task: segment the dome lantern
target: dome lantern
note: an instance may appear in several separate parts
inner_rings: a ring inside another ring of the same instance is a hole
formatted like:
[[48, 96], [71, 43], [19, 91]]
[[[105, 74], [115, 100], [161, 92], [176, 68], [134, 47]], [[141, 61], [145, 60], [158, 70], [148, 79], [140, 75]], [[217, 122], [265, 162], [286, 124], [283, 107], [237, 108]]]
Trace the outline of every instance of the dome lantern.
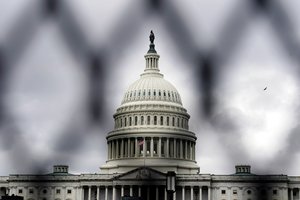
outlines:
[[149, 38], [150, 38], [150, 42], [149, 49], [146, 55], [145, 54], [146, 63], [146, 67], [144, 71], [146, 74], [149, 73], [158, 73], [160, 71], [158, 67], [158, 61], [160, 56], [157, 53], [155, 49], [154, 41], [155, 37], [153, 31], [151, 30]]

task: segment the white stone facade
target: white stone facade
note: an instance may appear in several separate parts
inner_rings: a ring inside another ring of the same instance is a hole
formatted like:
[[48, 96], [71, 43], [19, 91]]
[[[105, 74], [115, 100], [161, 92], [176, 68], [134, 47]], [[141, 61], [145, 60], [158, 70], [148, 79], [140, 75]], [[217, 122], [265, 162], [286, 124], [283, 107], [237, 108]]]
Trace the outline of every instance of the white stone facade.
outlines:
[[291, 177], [284, 175], [257, 175], [251, 174], [250, 166], [244, 165], [237, 166], [234, 175], [221, 175], [201, 174], [195, 158], [196, 135], [190, 131], [188, 124], [190, 116], [182, 105], [181, 98], [175, 87], [163, 78], [158, 66], [159, 55], [157, 54], [152, 39], [149, 51], [145, 56], [146, 62], [146, 67], [139, 80], [133, 83], [125, 93], [122, 103], [114, 115], [115, 125], [114, 130], [108, 133], [107, 138], [108, 154], [106, 163], [100, 167], [100, 174], [84, 174], [74, 175], [69, 173], [68, 166], [60, 165], [54, 166], [53, 173], [44, 175], [13, 175], [0, 177], [0, 197], [6, 195], [15, 195], [22, 196], [26, 200], [119, 200], [124, 196], [141, 197], [142, 200], [167, 200], [166, 185], [166, 172], [171, 171], [176, 172], [176, 191], [174, 195], [174, 200], [300, 200], [300, 177]]

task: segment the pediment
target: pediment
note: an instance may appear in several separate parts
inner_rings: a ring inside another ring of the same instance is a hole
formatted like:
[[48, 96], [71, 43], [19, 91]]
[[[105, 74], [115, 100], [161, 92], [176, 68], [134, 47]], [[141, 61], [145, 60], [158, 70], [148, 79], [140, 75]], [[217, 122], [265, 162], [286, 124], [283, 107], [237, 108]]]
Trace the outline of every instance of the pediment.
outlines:
[[115, 178], [115, 179], [120, 180], [164, 180], [166, 179], [166, 175], [163, 173], [153, 169], [146, 167], [141, 167], [139, 168], [138, 168], [123, 174], [116, 177]]

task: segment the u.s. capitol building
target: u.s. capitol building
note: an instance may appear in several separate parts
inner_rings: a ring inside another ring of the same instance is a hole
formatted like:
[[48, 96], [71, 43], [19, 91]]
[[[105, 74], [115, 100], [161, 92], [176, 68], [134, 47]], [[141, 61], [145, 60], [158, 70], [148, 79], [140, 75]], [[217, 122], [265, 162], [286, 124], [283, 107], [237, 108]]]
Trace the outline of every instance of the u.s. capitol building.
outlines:
[[144, 200], [167, 200], [166, 183], [167, 172], [176, 172], [175, 191], [173, 198], [177, 200], [294, 200], [299, 199], [300, 177], [293, 177], [285, 175], [252, 175], [250, 165], [238, 165], [231, 175], [223, 175], [201, 174], [195, 158], [196, 135], [190, 131], [188, 124], [190, 116], [182, 104], [180, 95], [174, 86], [163, 78], [158, 66], [159, 56], [155, 49], [153, 32], [150, 33], [150, 49], [145, 56], [146, 64], [145, 69], [140, 78], [129, 87], [125, 94], [121, 104], [114, 115], [115, 127], [107, 136], [108, 155], [106, 163], [100, 167], [100, 172], [95, 174], [70, 174], [67, 166], [59, 165], [53, 166], [53, 172], [45, 175], [25, 175], [19, 174], [0, 177], [0, 196], [9, 195], [16, 195], [24, 197], [24, 200], [120, 200], [123, 196], [140, 197]]

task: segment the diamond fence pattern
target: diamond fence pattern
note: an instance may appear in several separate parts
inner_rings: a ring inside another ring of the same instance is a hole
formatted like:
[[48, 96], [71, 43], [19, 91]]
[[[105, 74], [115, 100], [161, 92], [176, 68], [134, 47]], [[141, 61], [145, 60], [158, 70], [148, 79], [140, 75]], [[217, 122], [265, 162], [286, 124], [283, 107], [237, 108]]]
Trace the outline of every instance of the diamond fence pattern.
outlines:
[[[86, 108], [90, 124], [101, 124], [101, 116], [103, 112], [104, 100], [99, 91], [103, 91], [105, 87], [104, 79], [108, 70], [106, 67], [106, 56], [112, 51], [111, 46], [117, 44], [122, 47], [126, 46], [130, 40], [134, 39], [136, 31], [139, 27], [139, 22], [133, 18], [139, 17], [143, 19], [151, 15], [157, 15], [165, 24], [171, 38], [176, 41], [176, 46], [186, 59], [192, 59], [197, 61], [193, 70], [195, 70], [194, 76], [202, 90], [202, 106], [200, 112], [209, 120], [214, 109], [215, 103], [212, 92], [219, 80], [218, 68], [229, 60], [234, 55], [233, 52], [237, 45], [242, 39], [245, 30], [251, 21], [253, 16], [259, 14], [264, 15], [272, 25], [274, 32], [278, 37], [284, 48], [300, 67], [300, 46], [295, 37], [295, 29], [288, 15], [288, 11], [282, 6], [280, 1], [268, 0], [250, 0], [237, 2], [244, 6], [238, 6], [232, 12], [224, 25], [216, 44], [208, 50], [201, 49], [196, 46], [191, 39], [191, 35], [187, 26], [179, 12], [177, 12], [172, 2], [165, 0], [147, 0], [143, 1], [145, 11], [142, 13], [135, 13], [133, 7], [128, 6], [128, 13], [131, 13], [128, 18], [123, 18], [118, 21], [111, 41], [107, 41], [107, 44], [113, 44], [104, 46], [89, 43], [85, 31], [80, 25], [75, 17], [76, 13], [70, 7], [67, 1], [59, 0], [42, 0], [32, 2], [22, 9], [22, 13], [18, 19], [13, 22], [13, 27], [7, 39], [0, 47], [0, 95], [5, 93], [10, 72], [24, 53], [26, 48], [32, 40], [36, 31], [38, 31], [40, 24], [50, 20], [54, 21], [62, 32], [63, 38], [68, 47], [70, 52], [77, 58], [85, 63], [89, 82], [88, 104]], [[5, 123], [7, 118], [7, 111], [3, 103], [3, 98], [0, 98], [1, 113], [0, 118], [0, 125]], [[16, 134], [21, 130], [12, 130]], [[123, 37], [129, 38], [124, 42]], [[240, 8], [246, 8], [242, 12]]]

